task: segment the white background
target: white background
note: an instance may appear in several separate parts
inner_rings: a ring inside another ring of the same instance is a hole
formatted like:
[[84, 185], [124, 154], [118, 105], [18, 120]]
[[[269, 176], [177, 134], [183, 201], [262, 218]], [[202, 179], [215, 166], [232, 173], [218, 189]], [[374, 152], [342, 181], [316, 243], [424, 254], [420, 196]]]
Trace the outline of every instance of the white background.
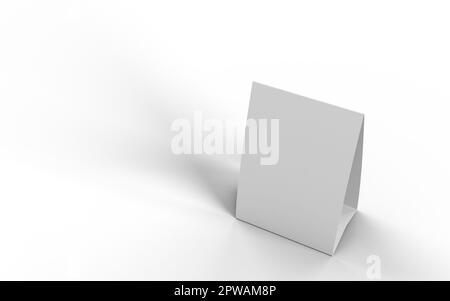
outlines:
[[[450, 81], [450, 3], [445, 1], [164, 1], [2, 1], [0, 5], [0, 280], [111, 280], [241, 280], [366, 279], [367, 257], [374, 254], [381, 258], [381, 279], [450, 279], [450, 162], [449, 121]], [[175, 118], [193, 118], [193, 110], [202, 110], [206, 118], [245, 120], [252, 80], [357, 111], [366, 113], [364, 156], [359, 212], [348, 228], [335, 255], [331, 257], [237, 220], [233, 216], [239, 161], [239, 157], [175, 156], [170, 151], [170, 125]]]

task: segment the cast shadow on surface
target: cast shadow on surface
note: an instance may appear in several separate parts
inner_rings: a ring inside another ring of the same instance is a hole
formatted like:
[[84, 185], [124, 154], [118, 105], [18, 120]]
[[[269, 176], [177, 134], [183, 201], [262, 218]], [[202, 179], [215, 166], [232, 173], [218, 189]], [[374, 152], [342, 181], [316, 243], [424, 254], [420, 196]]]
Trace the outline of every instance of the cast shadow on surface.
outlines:
[[[172, 139], [176, 133], [170, 130], [172, 122], [178, 118], [192, 119], [194, 108], [184, 107], [178, 107], [177, 110], [171, 110], [162, 104], [154, 104], [152, 120], [156, 123], [162, 134], [158, 139], [159, 143], [158, 149], [150, 160], [153, 161], [150, 168], [155, 168], [161, 172], [169, 172], [171, 177], [176, 181], [181, 181], [189, 185], [191, 185], [203, 195], [205, 195], [220, 208], [230, 215], [235, 217], [235, 210], [239, 172], [240, 156], [234, 155], [183, 154], [179, 155], [173, 153], [170, 147]], [[141, 154], [150, 154], [144, 150]]]
[[[125, 138], [114, 148], [118, 155], [121, 164], [125, 164], [134, 169], [138, 169], [156, 173], [165, 176], [171, 181], [182, 183], [181, 187], [191, 187], [199, 192], [199, 196], [206, 196], [215, 205], [228, 214], [235, 216], [235, 209], [239, 171], [240, 157], [236, 155], [181, 154], [177, 155], [171, 150], [171, 140], [177, 133], [171, 130], [171, 126], [174, 121], [180, 118], [186, 119], [192, 122], [193, 111], [202, 109], [200, 107], [190, 106], [188, 101], [179, 99], [179, 105], [169, 105], [177, 102], [177, 98], [170, 94], [148, 88], [140, 97], [140, 101], [133, 104], [128, 104], [129, 108], [134, 111], [136, 116], [140, 116], [139, 125], [134, 127], [140, 130]], [[207, 112], [208, 116], [215, 117], [214, 113]]]
[[[196, 190], [200, 198], [204, 196], [206, 200], [234, 216], [239, 166], [239, 159], [237, 155], [175, 155], [171, 148], [171, 142], [176, 133], [172, 128], [173, 122], [178, 119], [186, 119], [192, 123], [194, 111], [201, 111], [206, 118], [224, 119], [230, 117], [210, 103], [216, 102], [211, 95], [205, 95], [200, 87], [190, 84], [184, 84], [174, 80], [167, 80], [164, 73], [154, 69], [152, 65], [145, 62], [131, 60], [124, 54], [116, 57], [112, 66], [109, 60], [95, 60], [95, 64], [88, 68], [102, 72], [108, 67], [110, 71], [98, 87], [100, 95], [105, 94], [105, 87], [112, 87], [107, 92], [111, 95], [111, 99], [107, 98], [103, 103], [105, 113], [99, 117], [98, 127], [92, 126], [80, 136], [91, 137], [86, 142], [86, 148], [97, 150], [99, 162], [104, 162], [119, 169], [124, 168], [131, 172], [150, 173], [158, 177], [166, 178], [175, 185], [181, 183], [178, 189]], [[112, 106], [114, 110], [107, 107]]]
[[196, 183], [196, 185], [203, 188], [205, 192], [209, 194], [211, 198], [218, 202], [218, 205], [230, 215], [235, 216], [238, 178], [239, 174], [239, 166], [233, 162], [228, 158], [222, 157], [210, 157], [205, 155], [201, 155], [185, 159], [189, 160], [190, 166], [191, 179]]
[[[178, 106], [168, 106], [166, 101], [153, 101], [147, 104], [147, 109], [150, 114], [153, 126], [157, 127], [161, 135], [157, 138], [158, 144], [157, 149], [153, 151], [151, 167], [156, 169], [160, 172], [169, 172], [171, 177], [178, 181], [182, 181], [188, 185], [192, 185], [194, 189], [198, 189], [201, 194], [206, 196], [228, 214], [234, 217], [235, 211], [240, 161], [240, 155], [219, 155], [197, 154], [187, 154], [175, 155], [171, 149], [171, 142], [176, 133], [170, 129], [172, 124], [176, 119], [183, 118], [192, 121], [194, 111], [199, 110], [204, 111], [205, 114], [212, 118], [221, 118], [221, 116], [215, 116], [214, 112], [210, 112], [206, 109], [189, 105], [189, 101], [184, 100], [180, 100]], [[144, 148], [142, 154], [148, 156], [149, 153]], [[176, 104], [176, 97], [171, 101]]]

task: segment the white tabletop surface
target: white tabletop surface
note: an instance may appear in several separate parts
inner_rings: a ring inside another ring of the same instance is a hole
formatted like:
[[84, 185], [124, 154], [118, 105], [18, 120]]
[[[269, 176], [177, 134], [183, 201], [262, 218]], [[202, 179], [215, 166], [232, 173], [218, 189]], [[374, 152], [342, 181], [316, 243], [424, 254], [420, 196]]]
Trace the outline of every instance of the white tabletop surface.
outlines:
[[[2, 1], [0, 9], [0, 280], [277, 280], [350, 279], [367, 280], [367, 257], [377, 255], [381, 262], [381, 279], [450, 279], [450, 194], [449, 189], [450, 167], [450, 55], [448, 1], [291, 1], [91, 1]], [[239, 165], [238, 156], [176, 156], [170, 151], [171, 123], [177, 118], [192, 118], [194, 110], [202, 110], [206, 118], [245, 120], [252, 80], [360, 112], [365, 113], [365, 140], [359, 212], [349, 226], [334, 256], [328, 256], [235, 219], [233, 213]]]

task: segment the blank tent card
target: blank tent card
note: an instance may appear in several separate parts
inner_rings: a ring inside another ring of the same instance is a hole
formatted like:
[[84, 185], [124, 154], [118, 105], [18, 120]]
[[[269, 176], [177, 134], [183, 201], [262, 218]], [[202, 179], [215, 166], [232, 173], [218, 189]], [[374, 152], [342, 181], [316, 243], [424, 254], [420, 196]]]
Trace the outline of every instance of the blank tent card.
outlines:
[[277, 164], [267, 165], [261, 164], [260, 156], [250, 153], [244, 153], [241, 160], [241, 169], [238, 188], [236, 211], [237, 218], [325, 253], [333, 255], [348, 223], [356, 212], [358, 201], [362, 161], [364, 121], [365, 115], [257, 83], [253, 83], [248, 118], [254, 120], [279, 119], [278, 156]]

